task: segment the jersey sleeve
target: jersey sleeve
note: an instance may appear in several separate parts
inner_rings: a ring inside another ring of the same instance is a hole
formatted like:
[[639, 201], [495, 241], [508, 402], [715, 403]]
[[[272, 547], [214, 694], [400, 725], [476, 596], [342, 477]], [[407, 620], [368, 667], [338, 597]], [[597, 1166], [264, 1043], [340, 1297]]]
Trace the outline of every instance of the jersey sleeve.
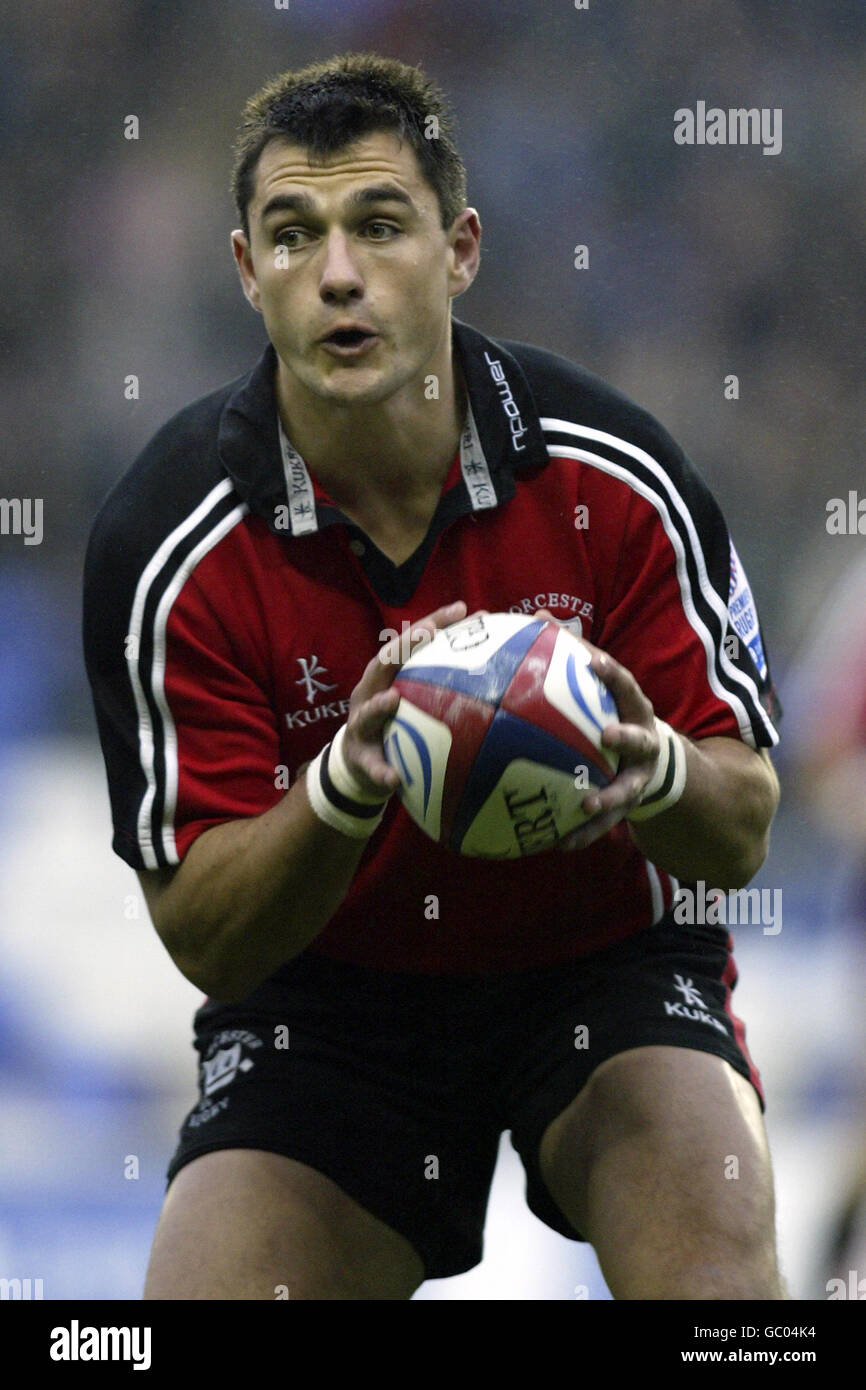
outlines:
[[766, 646], [749, 581], [718, 504], [692, 465], [659, 425], [644, 448], [634, 448], [629, 477], [631, 491], [615, 578], [595, 643], [631, 671], [659, 716], [694, 741], [715, 736], [737, 736], [755, 749], [776, 745], [781, 709], [770, 671]]
[[[221, 822], [262, 814], [282, 798], [277, 776], [280, 760], [278, 719], [267, 691], [267, 678], [238, 646], [243, 634], [229, 634], [200, 585], [189, 556], [170, 556], [161, 570], [152, 564], [130, 574], [128, 555], [101, 537], [90, 545], [85, 572], [84, 627], [85, 654], [109, 785], [116, 852], [135, 869], [152, 869], [178, 864], [198, 835]], [[231, 512], [213, 527], [217, 538], [234, 521]]]

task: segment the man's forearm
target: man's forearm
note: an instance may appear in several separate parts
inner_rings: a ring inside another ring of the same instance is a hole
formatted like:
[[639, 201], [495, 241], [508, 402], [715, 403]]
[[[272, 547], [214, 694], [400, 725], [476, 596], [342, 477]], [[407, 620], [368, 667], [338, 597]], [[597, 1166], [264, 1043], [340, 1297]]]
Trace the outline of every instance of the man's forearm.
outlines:
[[225, 823], [203, 833], [192, 845], [180, 866], [159, 876], [141, 874], [142, 882], [153, 920], [164, 944], [182, 973], [207, 994], [227, 1002], [244, 998], [280, 966], [298, 954], [322, 929], [345, 897], [367, 842], [347, 837], [322, 822], [310, 808], [303, 777], [274, 808], [257, 817]]
[[631, 836], [648, 859], [662, 869], [685, 881], [703, 880], [722, 890], [736, 889], [748, 883], [764, 861], [769, 844], [770, 825], [778, 803], [778, 782], [770, 762], [736, 739], [719, 737], [696, 742], [683, 738], [687, 761], [686, 787], [678, 803], [651, 819], [630, 823]]
[[[212, 997], [229, 1002], [244, 999], [281, 965], [301, 952], [328, 922], [345, 897], [365, 849], [400, 778], [384, 759], [382, 731], [396, 711], [400, 698], [392, 680], [403, 658], [401, 633], [388, 642], [370, 659], [350, 698], [349, 718], [278, 805], [260, 816], [218, 825], [197, 838], [178, 869], [139, 874], [156, 930], [181, 972]], [[438, 629], [466, 617], [466, 604], [460, 600], [441, 606], [411, 626], [412, 649], [431, 639]]]

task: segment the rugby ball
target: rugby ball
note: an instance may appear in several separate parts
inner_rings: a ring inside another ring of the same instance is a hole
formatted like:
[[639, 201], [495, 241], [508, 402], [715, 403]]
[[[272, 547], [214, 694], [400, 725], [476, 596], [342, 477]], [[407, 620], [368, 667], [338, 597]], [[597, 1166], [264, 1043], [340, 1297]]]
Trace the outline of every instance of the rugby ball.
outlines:
[[522, 615], [497, 613], [476, 615], [441, 630], [403, 664], [394, 683], [402, 698], [383, 732], [384, 755], [400, 777], [400, 798], [411, 819], [432, 839], [463, 855], [512, 860], [550, 849], [587, 819], [580, 803], [591, 790], [605, 786], [617, 774], [618, 754], [601, 746], [601, 731], [619, 715], [610, 692], [589, 667], [590, 651], [579, 638], [555, 622]]

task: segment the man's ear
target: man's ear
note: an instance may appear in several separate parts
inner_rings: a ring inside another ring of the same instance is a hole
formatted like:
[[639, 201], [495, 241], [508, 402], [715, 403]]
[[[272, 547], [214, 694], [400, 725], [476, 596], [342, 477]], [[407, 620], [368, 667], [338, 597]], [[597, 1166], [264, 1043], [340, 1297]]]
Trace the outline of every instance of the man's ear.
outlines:
[[256, 311], [260, 312], [260, 298], [248, 237], [241, 229], [236, 229], [231, 234], [232, 249], [245, 297]]
[[470, 287], [478, 271], [480, 259], [481, 224], [476, 209], [467, 207], [455, 220], [448, 234], [451, 252], [451, 268], [449, 276], [449, 293], [452, 298], [461, 294]]

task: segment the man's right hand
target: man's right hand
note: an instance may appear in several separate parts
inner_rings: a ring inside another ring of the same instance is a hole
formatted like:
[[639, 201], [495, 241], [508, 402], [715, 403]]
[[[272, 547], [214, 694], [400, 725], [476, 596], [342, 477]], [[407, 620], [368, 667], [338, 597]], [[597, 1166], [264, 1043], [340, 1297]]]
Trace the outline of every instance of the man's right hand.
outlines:
[[[296, 956], [324, 927], [344, 899], [368, 841], [350, 837], [322, 821], [312, 807], [305, 775], [269, 810], [257, 816], [222, 823], [204, 831], [190, 847], [181, 864], [168, 869], [139, 872], [142, 886], [157, 932], [181, 972], [209, 996], [228, 1002], [243, 999], [285, 962]], [[343, 762], [357, 781], [386, 800], [400, 781], [384, 759], [381, 732], [399, 703], [399, 693], [390, 687], [405, 657], [398, 637], [385, 644], [369, 663], [352, 694], [343, 740]], [[466, 603], [458, 602], [441, 608], [411, 626], [408, 643], [415, 648], [431, 640], [436, 631], [466, 617]]]
[[[342, 751], [347, 767], [363, 788], [371, 793], [392, 793], [400, 784], [399, 774], [386, 762], [382, 742], [382, 732], [389, 719], [394, 715], [400, 700], [399, 692], [393, 688], [393, 682], [405, 658], [401, 645], [406, 638], [395, 636], [388, 641], [368, 663], [360, 680], [350, 695], [350, 705]], [[460, 621], [467, 616], [467, 606], [462, 600], [438, 609], [413, 624], [409, 631], [409, 645], [412, 653], [430, 641], [438, 630]]]

